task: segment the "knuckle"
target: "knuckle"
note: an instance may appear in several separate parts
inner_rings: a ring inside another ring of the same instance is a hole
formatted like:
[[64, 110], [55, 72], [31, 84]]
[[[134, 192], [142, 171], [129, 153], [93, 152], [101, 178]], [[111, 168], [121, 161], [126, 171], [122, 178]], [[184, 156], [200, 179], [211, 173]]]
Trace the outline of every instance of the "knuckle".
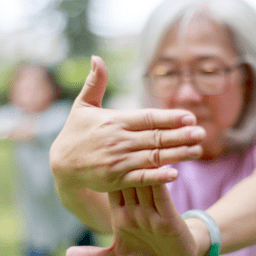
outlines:
[[113, 184], [113, 183], [116, 179], [116, 175], [112, 172], [110, 170], [106, 170], [102, 172], [101, 175], [101, 180], [104, 180], [105, 183], [109, 185]]
[[103, 177], [106, 181], [111, 183], [118, 180], [121, 175], [122, 177], [123, 171], [124, 173], [123, 169], [124, 163], [123, 165], [124, 160], [125, 162], [126, 156], [121, 155], [117, 156], [114, 156], [106, 158], [103, 165], [105, 169], [105, 170], [103, 173]]
[[122, 135], [117, 132], [116, 131], [114, 136], [108, 136], [108, 137], [104, 139], [103, 146], [106, 150], [108, 155], [114, 155], [126, 153], [128, 152], [130, 147], [128, 141], [127, 143], [127, 139]]
[[112, 117], [107, 117], [100, 126], [100, 128], [104, 128], [103, 129], [108, 127], [112, 127], [117, 124], [118, 124], [118, 120], [116, 118]]
[[153, 136], [154, 146], [157, 148], [161, 148], [162, 146], [162, 133], [159, 129], [155, 129], [153, 132]]
[[119, 139], [115, 137], [109, 136], [110, 137], [106, 138], [105, 144], [106, 148], [111, 148], [118, 145], [120, 143], [120, 139]]
[[139, 176], [140, 177], [139, 180], [141, 182], [139, 182], [141, 186], [144, 186], [145, 184], [145, 170], [141, 170]]
[[116, 156], [116, 155], [114, 156], [110, 156], [106, 158], [104, 162], [105, 162], [105, 166], [108, 166], [109, 169], [114, 169], [115, 166], [122, 161], [123, 161], [123, 158], [120, 156]]
[[151, 165], [156, 168], [160, 166], [160, 150], [158, 149], [153, 149], [155, 150], [150, 150], [149, 153], [148, 159]]
[[124, 139], [123, 140], [124, 135], [122, 132], [122, 130], [120, 122], [114, 118], [107, 118], [107, 120], [105, 120], [100, 124], [98, 128], [99, 128], [95, 133], [101, 136], [102, 140], [102, 146], [108, 148], [114, 147], [115, 146], [121, 143]]
[[153, 113], [151, 112], [146, 112], [144, 118], [146, 125], [151, 129], [153, 129], [155, 126], [154, 118], [153, 117]]

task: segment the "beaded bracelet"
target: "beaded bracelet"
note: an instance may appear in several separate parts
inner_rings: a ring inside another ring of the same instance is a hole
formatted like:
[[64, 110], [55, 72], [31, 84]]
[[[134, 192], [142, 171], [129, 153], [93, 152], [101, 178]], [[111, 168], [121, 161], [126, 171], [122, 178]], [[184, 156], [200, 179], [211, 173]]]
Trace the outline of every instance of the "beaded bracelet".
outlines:
[[221, 235], [219, 228], [213, 218], [205, 212], [201, 210], [197, 209], [193, 209], [188, 211], [183, 214], [182, 215], [183, 219], [193, 218], [197, 218], [203, 221], [206, 225], [210, 234], [211, 242], [211, 246], [207, 252], [205, 256], [216, 256], [220, 255], [221, 247], [222, 246]]

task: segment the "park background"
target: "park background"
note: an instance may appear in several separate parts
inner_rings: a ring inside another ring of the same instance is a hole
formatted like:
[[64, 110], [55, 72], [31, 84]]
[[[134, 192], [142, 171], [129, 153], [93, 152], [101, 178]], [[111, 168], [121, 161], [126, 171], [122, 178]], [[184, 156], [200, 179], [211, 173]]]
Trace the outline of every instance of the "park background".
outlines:
[[[64, 89], [64, 95], [73, 101], [81, 89], [90, 70], [90, 61], [91, 55], [98, 55], [102, 57], [108, 69], [109, 75], [109, 80], [104, 98], [103, 106], [106, 106], [111, 98], [136, 89], [136, 85], [132, 84], [133, 65], [136, 61], [138, 50], [139, 35], [150, 12], [163, 0], [35, 0], [9, 0], [0, 2], [0, 107], [8, 102], [8, 94], [11, 87], [16, 69], [21, 61], [29, 61], [49, 66], [52, 70], [56, 79]], [[16, 194], [17, 178], [17, 169], [14, 154], [14, 144], [10, 142], [0, 141], [0, 256], [22, 256], [20, 250], [22, 235], [25, 231], [19, 212]], [[110, 245], [111, 237], [98, 234], [98, 243], [103, 246]], [[61, 248], [57, 256], [64, 256], [67, 248]], [[245, 0], [255, 7], [256, 7], [256, 0]]]

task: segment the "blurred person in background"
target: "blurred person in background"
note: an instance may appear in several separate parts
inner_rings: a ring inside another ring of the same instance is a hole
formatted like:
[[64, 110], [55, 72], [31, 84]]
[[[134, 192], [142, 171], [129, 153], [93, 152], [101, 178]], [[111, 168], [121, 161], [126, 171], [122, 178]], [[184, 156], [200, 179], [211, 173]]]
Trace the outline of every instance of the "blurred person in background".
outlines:
[[[0, 136], [1, 140], [8, 140], [14, 142], [16, 151], [18, 176], [18, 201], [22, 211], [22, 217], [25, 222], [24, 247], [24, 255], [28, 255], [32, 256], [41, 255], [47, 256], [56, 255], [58, 249], [69, 244], [93, 244], [92, 239], [92, 235], [77, 218], [70, 213], [60, 202], [56, 194], [54, 183], [49, 164], [49, 150], [52, 143], [65, 123], [71, 108], [70, 101], [61, 99], [63, 90], [57, 83], [51, 70], [46, 67], [31, 63], [22, 63], [18, 68], [14, 82], [9, 94], [9, 103], [0, 108]], [[77, 241], [82, 239], [84, 235], [84, 241]]]
[[[67, 256], [106, 256], [135, 255], [166, 256], [189, 255], [187, 256], [225, 254], [235, 256], [256, 256], [256, 146], [255, 142], [256, 130], [256, 32], [256, 12], [241, 0], [166, 0], [152, 13], [142, 35], [140, 57], [138, 61], [138, 79], [137, 89], [131, 98], [123, 98], [123, 104], [127, 106], [125, 110], [101, 109], [101, 103], [107, 81], [107, 68], [99, 57], [92, 57], [92, 69], [81, 92], [75, 101], [67, 122], [51, 148], [51, 164], [59, 196], [64, 204], [89, 226], [102, 232], [113, 232], [114, 242], [109, 248], [77, 247], [68, 250]], [[132, 102], [134, 107], [151, 109], [127, 109]]]

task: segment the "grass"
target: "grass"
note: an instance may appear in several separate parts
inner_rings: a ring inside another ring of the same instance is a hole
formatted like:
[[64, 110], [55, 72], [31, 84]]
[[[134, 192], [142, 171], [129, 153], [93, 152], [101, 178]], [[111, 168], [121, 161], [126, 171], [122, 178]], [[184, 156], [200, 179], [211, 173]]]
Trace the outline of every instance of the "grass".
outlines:
[[14, 186], [13, 181], [12, 177], [15, 175], [13, 165], [13, 149], [12, 144], [5, 142], [0, 142], [0, 164], [1, 168], [0, 177], [0, 236], [0, 251], [2, 256], [20, 256], [20, 246], [22, 238], [21, 235], [21, 221], [18, 215], [18, 211], [17, 207], [15, 203]]
[[[23, 225], [21, 217], [20, 219], [19, 210], [16, 201], [15, 176], [17, 170], [14, 168], [15, 164], [14, 149], [14, 145], [8, 142], [0, 142], [0, 164], [1, 168], [0, 177], [0, 238], [0, 256], [23, 256], [21, 252], [21, 244], [23, 240], [22, 234], [25, 228]], [[61, 248], [57, 256], [65, 256], [66, 248]]]
[[[0, 164], [1, 168], [0, 177], [0, 238], [0, 256], [24, 256], [21, 252], [21, 244], [23, 240], [22, 235], [25, 228], [23, 224], [19, 214], [19, 210], [16, 201], [15, 176], [17, 170], [14, 168], [15, 164], [14, 149], [14, 145], [8, 142], [0, 142]], [[61, 248], [56, 256], [65, 256], [67, 248]]]

